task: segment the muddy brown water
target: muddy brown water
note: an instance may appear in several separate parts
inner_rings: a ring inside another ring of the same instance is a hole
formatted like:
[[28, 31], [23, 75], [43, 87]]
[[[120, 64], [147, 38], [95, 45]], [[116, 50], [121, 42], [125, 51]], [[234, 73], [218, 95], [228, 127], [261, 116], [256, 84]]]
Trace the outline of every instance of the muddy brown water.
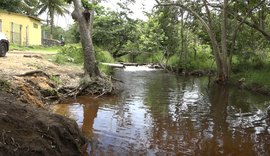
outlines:
[[71, 118], [75, 119], [81, 128], [84, 134], [92, 140], [88, 145], [86, 152], [89, 155], [176, 155], [211, 155], [251, 156], [256, 155], [265, 156], [270, 155], [270, 121], [266, 109], [270, 104], [270, 98], [268, 97], [235, 88], [231, 88], [214, 85], [208, 88], [208, 78], [183, 77], [170, 74], [157, 70], [151, 70], [141, 67], [128, 67], [124, 70], [116, 70], [115, 77], [124, 81], [124, 91], [118, 96], [105, 97], [97, 99], [93, 97], [80, 97], [65, 104], [56, 105], [52, 107], [53, 111]]

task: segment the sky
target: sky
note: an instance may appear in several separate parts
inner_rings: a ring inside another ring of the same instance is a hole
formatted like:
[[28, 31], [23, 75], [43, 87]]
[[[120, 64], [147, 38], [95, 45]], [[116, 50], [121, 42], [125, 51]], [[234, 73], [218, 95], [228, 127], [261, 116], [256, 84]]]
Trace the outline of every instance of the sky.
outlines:
[[[147, 21], [147, 17], [143, 14], [143, 11], [149, 12], [154, 6], [156, 4], [155, 0], [136, 0], [136, 3], [133, 5], [128, 6], [130, 7], [130, 8], [134, 13], [134, 14], [130, 16], [135, 19], [137, 18], [140, 19]], [[74, 23], [73, 19], [72, 19], [70, 14], [64, 16], [60, 16], [56, 15], [55, 18], [55, 25], [59, 26], [65, 29], [67, 29], [69, 25]], [[121, 2], [121, 0], [108, 0], [101, 2], [101, 5], [105, 7], [111, 9], [109, 10], [120, 11], [120, 9], [117, 5], [117, 2]], [[41, 19], [46, 20], [46, 14], [42, 14], [40, 17]], [[69, 10], [72, 12], [72, 5], [71, 5]]]

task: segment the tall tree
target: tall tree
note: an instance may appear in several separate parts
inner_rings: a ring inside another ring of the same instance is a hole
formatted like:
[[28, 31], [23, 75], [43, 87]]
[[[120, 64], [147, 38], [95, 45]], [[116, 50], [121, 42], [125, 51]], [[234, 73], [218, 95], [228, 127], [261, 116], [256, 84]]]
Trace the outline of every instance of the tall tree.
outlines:
[[45, 12], [47, 12], [47, 14], [50, 18], [50, 24], [51, 28], [50, 33], [50, 37], [52, 38], [54, 23], [54, 18], [55, 14], [61, 15], [62, 16], [66, 13], [68, 13], [67, 6], [64, 1], [65, 0], [40, 0], [41, 4], [40, 2], [39, 9], [40, 9], [39, 14], [41, 14]]
[[[229, 71], [230, 65], [229, 58], [227, 50], [227, 35], [226, 31], [227, 27], [226, 21], [227, 23], [227, 10], [228, 2], [227, 0], [223, 0], [223, 2], [220, 2], [223, 7], [221, 11], [215, 14], [212, 13], [209, 4], [210, 4], [207, 0], [203, 0], [201, 4], [197, 4], [202, 6], [199, 11], [192, 8], [191, 5], [194, 4], [194, 1], [188, 2], [183, 3], [182, 1], [178, 1], [177, 3], [172, 3], [162, 4], [158, 2], [159, 5], [164, 6], [177, 6], [187, 11], [197, 18], [205, 29], [210, 39], [210, 41], [215, 59], [217, 68], [217, 82], [225, 83], [229, 78]], [[221, 47], [220, 45], [218, 36], [214, 29], [216, 29], [213, 20], [213, 15], [219, 16], [221, 20], [220, 22], [221, 24], [220, 28], [222, 33], [221, 38]], [[205, 15], [201, 12], [204, 11], [207, 13]]]
[[101, 76], [95, 56], [93, 43], [92, 40], [92, 29], [94, 14], [94, 9], [95, 1], [93, 0], [91, 4], [86, 0], [68, 0], [69, 3], [73, 2], [74, 6], [74, 10], [72, 13], [72, 18], [77, 21], [79, 25], [80, 37], [82, 45], [84, 58], [84, 64], [85, 74], [91, 77], [99, 77]]
[[[162, 47], [164, 51], [165, 57], [167, 59], [166, 63], [166, 67], [170, 56], [174, 54], [178, 51], [179, 44], [179, 40], [178, 25], [179, 21], [178, 20], [179, 8], [174, 6], [162, 6], [157, 9], [157, 15], [158, 13], [157, 19], [159, 23], [159, 27], [163, 30], [165, 36], [162, 42]], [[163, 0], [160, 2], [165, 3], [170, 2], [170, 0]]]

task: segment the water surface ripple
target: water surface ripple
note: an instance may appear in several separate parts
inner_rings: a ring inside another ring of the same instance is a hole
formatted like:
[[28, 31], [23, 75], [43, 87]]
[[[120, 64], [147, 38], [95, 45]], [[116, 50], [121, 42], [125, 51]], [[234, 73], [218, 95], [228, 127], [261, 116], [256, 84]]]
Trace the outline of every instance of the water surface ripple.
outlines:
[[208, 78], [181, 77], [159, 71], [151, 70], [146, 71], [141, 69], [138, 72], [134, 67], [125, 71], [121, 70], [116, 71], [115, 77], [124, 81], [124, 90], [119, 96], [107, 97], [96, 99], [93, 97], [80, 97], [76, 101], [71, 100], [66, 104], [61, 104], [51, 107], [55, 112], [66, 116], [75, 119], [86, 136], [91, 138], [92, 142], [88, 146], [87, 155], [152, 155], [203, 155], [214, 155], [251, 156], [255, 155], [264, 156], [270, 155], [270, 124], [269, 117], [267, 117], [266, 110], [270, 103], [270, 98], [268, 97], [233, 88], [228, 88], [215, 85], [207, 89]]

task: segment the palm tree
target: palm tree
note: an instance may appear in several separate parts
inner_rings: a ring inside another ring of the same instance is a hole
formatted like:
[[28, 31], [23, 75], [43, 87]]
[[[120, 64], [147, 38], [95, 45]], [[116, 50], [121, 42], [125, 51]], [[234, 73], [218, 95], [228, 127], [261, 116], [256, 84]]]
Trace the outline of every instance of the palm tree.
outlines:
[[54, 15], [57, 14], [62, 16], [66, 13], [68, 13], [67, 6], [67, 4], [63, 1], [65, 0], [40, 0], [39, 10], [40, 8], [39, 14], [41, 14], [47, 11], [47, 14], [50, 18], [50, 28], [51, 26], [50, 35], [51, 40], [52, 38], [54, 22]]

